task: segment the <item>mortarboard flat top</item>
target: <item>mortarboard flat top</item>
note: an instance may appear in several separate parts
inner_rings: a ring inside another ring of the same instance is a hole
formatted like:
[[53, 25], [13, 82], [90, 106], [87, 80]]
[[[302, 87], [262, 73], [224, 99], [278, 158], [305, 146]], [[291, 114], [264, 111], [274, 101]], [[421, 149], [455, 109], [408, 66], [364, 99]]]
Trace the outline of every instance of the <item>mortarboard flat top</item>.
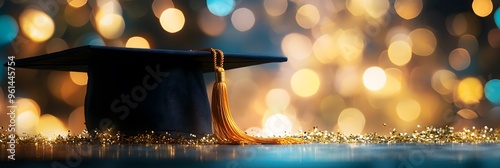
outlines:
[[[50, 70], [60, 70], [67, 71], [88, 72], [88, 65], [91, 59], [98, 59], [103, 61], [108, 60], [115, 62], [135, 62], [137, 61], [154, 62], [190, 61], [203, 63], [202, 68], [202, 72], [213, 72], [213, 55], [208, 51], [186, 50], [145, 49], [137, 48], [107, 47], [109, 46], [93, 46], [89, 45], [69, 49], [57, 52], [34, 57], [16, 60], [16, 67], [23, 68]], [[224, 67], [226, 70], [231, 69], [273, 62], [283, 62], [287, 61], [287, 57], [240, 54], [225, 53]]]
[[[16, 60], [16, 67], [23, 68], [87, 72], [88, 77], [87, 90], [85, 101], [85, 123], [88, 130], [104, 130], [112, 128], [126, 134], [134, 134], [149, 131], [161, 132], [170, 131], [185, 133], [203, 134], [212, 133], [212, 121], [207, 93], [203, 73], [214, 71], [214, 54], [209, 51], [191, 51], [152, 49], [143, 49], [98, 46], [82, 46], [44, 55]], [[245, 54], [234, 54], [224, 53], [224, 69], [230, 69], [266, 63], [287, 61], [287, 57], [267, 56], [260, 56]]]

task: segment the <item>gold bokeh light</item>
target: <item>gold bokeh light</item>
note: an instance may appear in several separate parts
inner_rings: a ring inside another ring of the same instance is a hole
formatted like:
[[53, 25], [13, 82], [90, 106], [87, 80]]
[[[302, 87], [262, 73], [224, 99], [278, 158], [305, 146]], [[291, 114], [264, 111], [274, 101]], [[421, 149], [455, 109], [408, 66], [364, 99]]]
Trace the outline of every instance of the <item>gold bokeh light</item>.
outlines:
[[290, 81], [293, 92], [299, 96], [304, 97], [308, 97], [314, 95], [318, 91], [320, 84], [320, 80], [316, 72], [313, 71], [309, 69], [302, 69], [294, 73]]
[[150, 48], [149, 42], [143, 37], [137, 36], [133, 36], [128, 39], [125, 45], [125, 47], [134, 48]]
[[28, 37], [35, 42], [43, 42], [49, 39], [53, 35], [55, 30], [55, 26], [54, 22], [50, 16], [43, 12], [35, 9], [28, 8], [21, 13], [19, 17], [20, 28], [26, 35]]
[[164, 30], [170, 33], [175, 33], [179, 31], [183, 28], [185, 23], [185, 19], [184, 15], [181, 10], [180, 10], [176, 8], [169, 8], [162, 12], [162, 13], [159, 19], [161, 25]]

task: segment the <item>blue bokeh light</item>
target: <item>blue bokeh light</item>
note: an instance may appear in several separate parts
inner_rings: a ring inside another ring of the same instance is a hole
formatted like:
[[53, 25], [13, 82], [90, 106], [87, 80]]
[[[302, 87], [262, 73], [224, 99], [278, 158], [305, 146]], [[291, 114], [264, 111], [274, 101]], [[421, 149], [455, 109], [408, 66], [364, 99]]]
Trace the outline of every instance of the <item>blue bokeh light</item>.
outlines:
[[233, 0], [207, 0], [207, 6], [210, 12], [215, 15], [220, 16], [225, 16], [231, 13], [234, 9], [235, 5], [235, 1]]
[[6, 15], [0, 15], [0, 46], [3, 45], [5, 45], [11, 42], [15, 39], [17, 35], [19, 30], [16, 20], [10, 16]]
[[485, 86], [484, 93], [485, 93], [485, 97], [491, 102], [495, 104], [500, 104], [500, 80], [498, 79], [493, 79], [489, 81], [488, 81]]
[[500, 7], [495, 11], [494, 16], [494, 20], [498, 28], [499, 27], [500, 29]]

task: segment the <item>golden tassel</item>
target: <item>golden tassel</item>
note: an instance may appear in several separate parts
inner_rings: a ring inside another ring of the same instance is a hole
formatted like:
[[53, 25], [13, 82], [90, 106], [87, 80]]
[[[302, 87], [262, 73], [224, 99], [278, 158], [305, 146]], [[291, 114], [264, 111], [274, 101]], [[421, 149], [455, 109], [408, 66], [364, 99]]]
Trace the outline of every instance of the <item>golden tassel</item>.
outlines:
[[[216, 80], [213, 87], [211, 113], [213, 122], [214, 132], [215, 138], [222, 144], [295, 144], [302, 143], [301, 139], [288, 137], [280, 138], [263, 138], [255, 137], [248, 135], [239, 129], [233, 119], [230, 110], [228, 100], [226, 83], [225, 82], [225, 71], [223, 68], [224, 56], [222, 51], [217, 49], [209, 49], [214, 56], [214, 68], [216, 76]], [[220, 58], [218, 63], [217, 59], [218, 55]]]

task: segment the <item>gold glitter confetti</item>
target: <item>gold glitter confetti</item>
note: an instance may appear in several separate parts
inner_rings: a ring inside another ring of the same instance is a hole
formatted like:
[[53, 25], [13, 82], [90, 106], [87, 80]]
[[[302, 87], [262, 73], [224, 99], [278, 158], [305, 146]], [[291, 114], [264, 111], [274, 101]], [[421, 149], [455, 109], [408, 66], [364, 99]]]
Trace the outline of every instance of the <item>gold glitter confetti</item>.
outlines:
[[[427, 126], [422, 130], [415, 130], [411, 133], [403, 132], [398, 132], [395, 128], [390, 131], [388, 135], [380, 135], [376, 133], [372, 133], [351, 135], [346, 135], [339, 132], [331, 132], [320, 130], [316, 127], [308, 131], [299, 131], [300, 133], [290, 136], [294, 138], [302, 139], [304, 143], [320, 143], [331, 144], [335, 143], [378, 144], [407, 143], [441, 144], [448, 143], [469, 143], [473, 144], [484, 143], [496, 143], [500, 142], [500, 130], [487, 127], [479, 128], [474, 127], [470, 128], [464, 128], [459, 131], [455, 131], [454, 127], [448, 126], [440, 128], [431, 126]], [[16, 137], [17, 144], [33, 144], [37, 145], [54, 144], [99, 144], [103, 145], [122, 144], [177, 144], [200, 145], [219, 144], [213, 135], [209, 134], [202, 136], [197, 136], [193, 134], [189, 134], [189, 136], [184, 136], [179, 133], [156, 133], [152, 131], [132, 136], [119, 133], [111, 133], [111, 130], [103, 131], [96, 131], [91, 135], [88, 131], [84, 130], [81, 134], [74, 135], [70, 132], [66, 135], [60, 135], [53, 139], [50, 139], [39, 134], [35, 135], [28, 135], [26, 134]], [[0, 143], [6, 143], [9, 139], [7, 136], [11, 134], [6, 130], [2, 130], [0, 136]]]

